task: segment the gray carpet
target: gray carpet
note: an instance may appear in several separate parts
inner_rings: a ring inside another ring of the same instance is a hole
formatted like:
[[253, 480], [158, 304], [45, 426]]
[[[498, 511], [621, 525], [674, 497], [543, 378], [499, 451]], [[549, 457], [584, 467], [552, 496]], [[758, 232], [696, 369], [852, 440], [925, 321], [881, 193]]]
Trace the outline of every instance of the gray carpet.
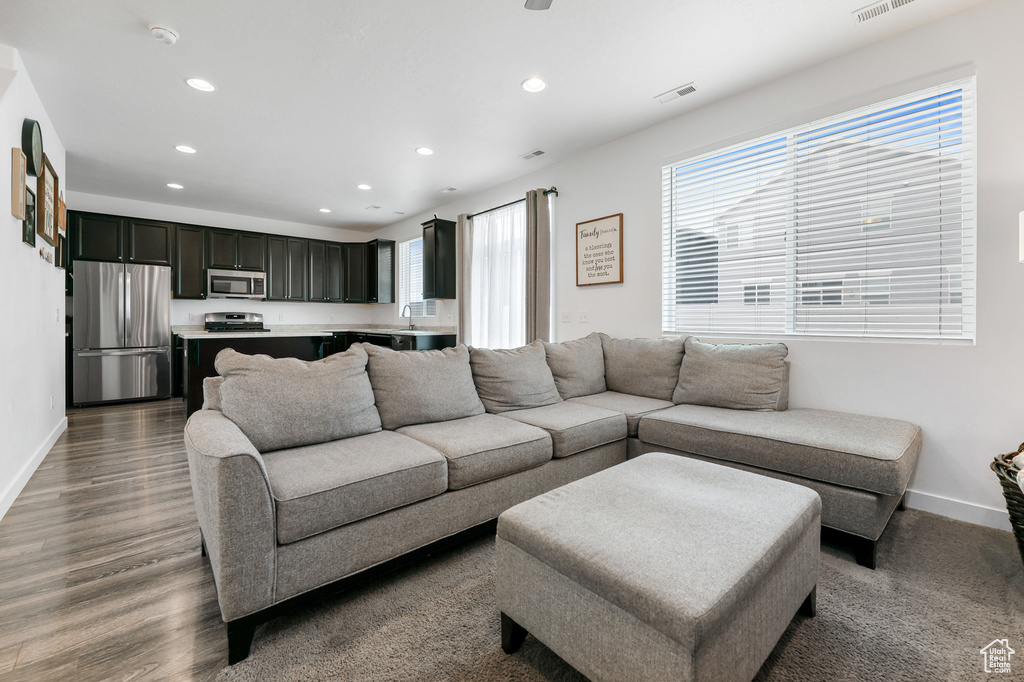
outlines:
[[[760, 682], [843, 680], [985, 680], [980, 649], [996, 638], [1009, 638], [1010, 646], [1021, 652], [1010, 663], [1017, 674], [996, 679], [1024, 677], [1024, 568], [1011, 534], [912, 510], [896, 513], [880, 544], [878, 570], [860, 568], [840, 545], [823, 545], [816, 618], [796, 617], [756, 679]], [[494, 538], [483, 538], [320, 605], [271, 622], [258, 630], [250, 658], [220, 672], [218, 682], [251, 680], [508, 681], [579, 681], [584, 679], [531, 636], [515, 656], [502, 653], [491, 576]]]

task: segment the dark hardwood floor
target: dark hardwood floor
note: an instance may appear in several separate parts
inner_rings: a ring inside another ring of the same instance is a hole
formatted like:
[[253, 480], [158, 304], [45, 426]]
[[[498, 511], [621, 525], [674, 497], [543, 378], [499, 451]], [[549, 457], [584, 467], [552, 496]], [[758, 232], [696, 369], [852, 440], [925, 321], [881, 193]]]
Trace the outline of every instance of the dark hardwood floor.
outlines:
[[69, 410], [67, 428], [0, 523], [0, 680], [210, 680], [227, 662], [226, 634], [218, 611], [212, 573], [200, 553], [200, 541], [182, 436], [186, 410], [180, 400]]

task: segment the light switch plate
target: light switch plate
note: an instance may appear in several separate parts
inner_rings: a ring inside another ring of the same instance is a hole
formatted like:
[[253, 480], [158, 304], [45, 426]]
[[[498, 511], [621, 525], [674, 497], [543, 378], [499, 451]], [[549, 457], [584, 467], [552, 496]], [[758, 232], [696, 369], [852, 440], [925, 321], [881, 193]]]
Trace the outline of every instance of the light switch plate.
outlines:
[[579, 323], [589, 323], [589, 312], [585, 310], [579, 311], [577, 319]]

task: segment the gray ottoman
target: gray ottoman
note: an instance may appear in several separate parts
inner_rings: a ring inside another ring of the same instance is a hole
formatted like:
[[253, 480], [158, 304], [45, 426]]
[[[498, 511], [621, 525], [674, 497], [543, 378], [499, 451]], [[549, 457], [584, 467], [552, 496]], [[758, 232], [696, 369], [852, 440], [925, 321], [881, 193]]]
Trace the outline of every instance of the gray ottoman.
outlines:
[[496, 599], [502, 618], [502, 648], [513, 654], [528, 632], [594, 682], [611, 680], [752, 680], [798, 610], [812, 616], [819, 568], [820, 498], [808, 488], [731, 468], [663, 453], [650, 453], [559, 488], [511, 508], [499, 516], [496, 543]]

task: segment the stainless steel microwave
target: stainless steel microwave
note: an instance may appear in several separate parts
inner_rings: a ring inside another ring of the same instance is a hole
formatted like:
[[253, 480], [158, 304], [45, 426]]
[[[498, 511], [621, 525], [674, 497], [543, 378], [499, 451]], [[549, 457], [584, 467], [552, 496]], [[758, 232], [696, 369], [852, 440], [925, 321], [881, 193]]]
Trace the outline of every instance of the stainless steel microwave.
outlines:
[[225, 298], [266, 299], [265, 273], [215, 269], [207, 269], [207, 298]]

